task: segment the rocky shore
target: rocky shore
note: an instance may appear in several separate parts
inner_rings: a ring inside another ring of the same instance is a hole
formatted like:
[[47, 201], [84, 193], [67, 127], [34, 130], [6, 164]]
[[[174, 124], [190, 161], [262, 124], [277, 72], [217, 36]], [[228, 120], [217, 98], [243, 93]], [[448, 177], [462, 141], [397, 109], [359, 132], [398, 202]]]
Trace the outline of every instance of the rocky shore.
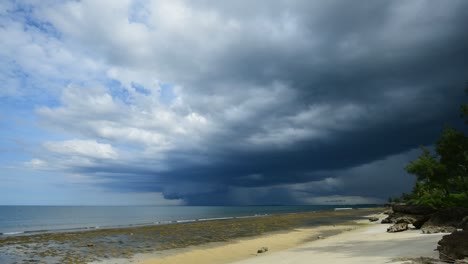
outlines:
[[[455, 263], [468, 263], [468, 208], [460, 207], [437, 209], [427, 206], [415, 205], [395, 204], [390, 207], [392, 208], [384, 212], [389, 216], [381, 221], [381, 223], [388, 224], [394, 224], [386, 230], [391, 233], [402, 232], [411, 229], [419, 229], [423, 234], [446, 233], [450, 233], [442, 237], [438, 244], [437, 250], [439, 253], [439, 259], [446, 262]], [[373, 222], [376, 219], [368, 219]]]

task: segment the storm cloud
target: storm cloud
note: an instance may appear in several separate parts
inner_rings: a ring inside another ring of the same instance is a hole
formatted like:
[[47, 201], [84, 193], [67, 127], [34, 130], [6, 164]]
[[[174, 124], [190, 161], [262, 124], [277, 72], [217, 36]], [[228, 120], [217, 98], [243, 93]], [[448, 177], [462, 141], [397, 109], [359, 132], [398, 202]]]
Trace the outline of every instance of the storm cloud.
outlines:
[[[458, 124], [458, 105], [465, 100], [463, 92], [468, 70], [467, 1], [418, 1], [407, 1], [94, 1], [46, 2], [36, 5], [3, 4], [0, 33], [7, 37], [2, 43], [3, 68], [2, 81], [11, 85], [4, 98], [33, 98], [39, 88], [45, 95], [34, 99], [34, 114], [40, 128], [60, 137], [48, 137], [34, 144], [33, 158], [23, 163], [35, 170], [50, 171], [82, 176], [87, 180], [77, 184], [95, 185], [114, 192], [161, 193], [165, 199], [182, 201], [186, 204], [299, 204], [322, 203], [376, 203], [410, 189], [414, 179], [404, 172], [404, 166], [418, 155], [418, 145], [433, 145], [445, 124]], [[12, 65], [29, 77], [19, 78]]]

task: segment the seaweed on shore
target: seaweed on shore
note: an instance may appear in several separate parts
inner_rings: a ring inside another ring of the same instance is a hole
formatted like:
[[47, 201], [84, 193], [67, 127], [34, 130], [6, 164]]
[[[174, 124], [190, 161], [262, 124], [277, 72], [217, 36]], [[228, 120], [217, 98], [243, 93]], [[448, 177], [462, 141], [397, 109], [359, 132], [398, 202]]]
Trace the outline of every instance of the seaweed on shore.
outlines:
[[268, 232], [291, 230], [295, 228], [309, 226], [317, 226], [325, 224], [334, 224], [347, 221], [366, 214], [377, 211], [376, 209], [361, 209], [333, 212], [335, 211], [276, 215], [258, 217], [184, 223], [127, 228], [95, 230], [77, 232], [57, 233], [48, 233], [25, 236], [0, 237], [0, 262], [5, 264], [22, 263], [86, 263], [102, 259], [117, 258], [129, 258], [138, 253], [147, 253], [191, 246], [212, 242], [223, 242], [237, 238], [261, 235]]

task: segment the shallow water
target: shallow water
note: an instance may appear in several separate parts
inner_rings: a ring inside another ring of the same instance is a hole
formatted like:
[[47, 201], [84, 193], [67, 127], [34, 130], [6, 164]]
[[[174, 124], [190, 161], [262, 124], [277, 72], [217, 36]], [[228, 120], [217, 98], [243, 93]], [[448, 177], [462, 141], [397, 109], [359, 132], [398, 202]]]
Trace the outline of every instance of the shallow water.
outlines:
[[[136, 225], [146, 225], [165, 224], [175, 222], [194, 221], [198, 219], [204, 219], [223, 218], [272, 214], [296, 213], [301, 212], [320, 211], [333, 209], [336, 206], [240, 206], [232, 207], [210, 206], [90, 206], [0, 206], [0, 235], [11, 235], [32, 232], [38, 232], [57, 231], [61, 230], [68, 231], [75, 229], [89, 229], [102, 228], [125, 227]], [[358, 206], [361, 208], [367, 206]]]

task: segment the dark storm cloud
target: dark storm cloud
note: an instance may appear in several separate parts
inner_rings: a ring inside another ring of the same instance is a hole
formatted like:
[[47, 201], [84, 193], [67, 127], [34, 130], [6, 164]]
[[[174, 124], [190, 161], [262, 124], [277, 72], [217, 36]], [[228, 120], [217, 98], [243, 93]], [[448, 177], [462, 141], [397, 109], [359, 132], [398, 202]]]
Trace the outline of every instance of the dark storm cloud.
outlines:
[[[397, 128], [387, 127], [372, 131], [362, 131], [340, 135], [327, 144], [318, 142], [308, 144], [285, 151], [231, 153], [223, 157], [222, 161], [210, 166], [192, 166], [177, 168], [168, 172], [157, 173], [159, 182], [146, 181], [144, 185], [151, 188], [158, 188], [158, 186], [176, 186], [172, 188], [163, 189], [168, 197], [188, 199], [189, 203], [198, 203], [209, 204], [213, 202], [213, 196], [205, 194], [192, 193], [186, 198], [183, 191], [179, 194], [177, 184], [181, 182], [190, 182], [199, 184], [202, 189], [208, 185], [216, 185], [215, 195], [217, 203], [224, 203], [221, 198], [229, 186], [240, 187], [257, 187], [274, 186], [270, 194], [265, 200], [272, 199], [279, 203], [277, 195], [286, 196], [288, 192], [287, 188], [280, 191], [273, 191], [275, 185], [305, 183], [321, 180], [325, 177], [336, 177], [343, 176], [346, 181], [346, 187], [341, 190], [340, 194], [358, 195], [383, 198], [404, 191], [408, 191], [408, 182], [412, 182], [411, 178], [403, 173], [403, 168], [406, 164], [407, 160], [397, 163], [391, 163], [393, 167], [387, 168], [385, 164], [370, 172], [365, 172], [361, 175], [347, 175], [346, 170], [360, 165], [369, 163], [399, 153], [404, 152], [421, 144], [431, 144], [436, 136], [441, 131], [440, 127], [429, 124], [422, 126], [401, 126]], [[309, 191], [319, 195], [326, 186], [315, 186]], [[389, 180], [393, 185], [381, 184]], [[293, 201], [293, 199], [286, 199], [284, 203]], [[257, 178], [248, 175], [262, 175]], [[142, 188], [136, 184], [131, 187]], [[369, 182], [370, 177], [375, 182]], [[195, 198], [197, 202], [190, 200]], [[372, 189], [367, 188], [372, 185]]]
[[[214, 128], [205, 134], [177, 138], [178, 147], [167, 151], [154, 165], [150, 158], [136, 162], [113, 161], [71, 166], [71, 170], [115, 181], [100, 183], [112, 189], [144, 191], [162, 191], [167, 199], [183, 199], [189, 204], [283, 203], [309, 203], [310, 197], [339, 195], [383, 198], [407, 190], [410, 182], [402, 169], [409, 158], [414, 158], [416, 146], [433, 144], [445, 123], [457, 124], [457, 107], [464, 99], [463, 88], [468, 78], [468, 36], [466, 32], [468, 3], [464, 1], [359, 1], [334, 1], [222, 2], [203, 1], [185, 3], [189, 10], [209, 12], [224, 21], [232, 21], [235, 34], [223, 34], [225, 28], [210, 35], [213, 25], [207, 29], [188, 26], [181, 35], [165, 33], [168, 45], [156, 44], [146, 59], [133, 52], [116, 53], [102, 45], [101, 56], [112, 65], [133, 67], [147, 72], [155, 71], [175, 85], [180, 86], [184, 107], [174, 109], [175, 113], [186, 115], [195, 112], [206, 118]], [[118, 140], [99, 130], [90, 129], [94, 124], [73, 124], [73, 133], [102, 139], [117, 144]], [[69, 32], [71, 39], [90, 47], [107, 39], [87, 39]], [[51, 112], [43, 111], [51, 124], [65, 124], [69, 119], [60, 120]], [[377, 187], [391, 177], [390, 172], [401, 181]], [[296, 184], [311, 185], [308, 191]], [[115, 123], [118, 117], [107, 117]], [[367, 165], [373, 169], [359, 169]], [[127, 114], [121, 119], [131, 119]]]
[[[299, 19], [304, 29], [303, 38], [309, 39], [318, 38], [320, 43], [309, 53], [306, 47], [295, 47], [292, 40], [289, 49], [278, 49], [252, 44], [248, 42], [219, 62], [227, 66], [225, 75], [240, 79], [263, 83], [273, 80], [282, 80], [298, 90], [301, 97], [287, 109], [294, 109], [301, 105], [323, 102], [335, 104], [350, 102], [369, 107], [369, 111], [378, 112], [368, 120], [358, 120], [360, 126], [344, 133], [330, 133], [331, 138], [324, 142], [313, 140], [286, 150], [270, 150], [266, 152], [231, 153], [214, 167], [191, 168], [168, 173], [171, 178], [212, 182], [218, 182], [222, 186], [263, 186], [321, 180], [315, 175], [310, 176], [309, 172], [314, 171], [344, 169], [363, 164], [414, 148], [421, 144], [431, 144], [440, 132], [442, 124], [455, 122], [456, 107], [461, 101], [463, 83], [466, 81], [467, 63], [463, 58], [467, 56], [468, 36], [463, 33], [463, 25], [468, 24], [468, 17], [460, 8], [444, 21], [433, 21], [429, 13], [426, 17], [420, 16], [407, 28], [397, 28], [402, 33], [391, 36], [387, 43], [377, 38], [386, 35], [384, 24], [390, 20], [399, 20], [389, 14], [393, 6], [381, 2], [370, 5], [345, 4], [341, 2], [328, 9], [322, 18], [307, 18], [307, 6]], [[364, 49], [363, 54], [351, 59], [340, 57], [339, 46], [351, 38], [357, 41], [359, 49]], [[360, 188], [349, 187], [342, 194], [367, 195], [384, 198], [395, 191], [388, 190], [381, 192], [366, 193], [365, 182], [357, 183]], [[256, 173], [264, 175], [263, 180], [251, 180], [244, 176]], [[401, 98], [392, 101], [384, 94], [396, 92]], [[412, 40], [411, 30], [415, 30], [414, 34], [427, 35], [421, 39]], [[307, 31], [308, 27], [313, 27], [321, 24], [319, 31]], [[428, 24], [423, 26], [417, 26], [418, 22]], [[206, 196], [205, 203], [209, 203], [210, 197]], [[371, 176], [381, 178], [382, 174]], [[357, 177], [349, 182], [359, 181]]]

